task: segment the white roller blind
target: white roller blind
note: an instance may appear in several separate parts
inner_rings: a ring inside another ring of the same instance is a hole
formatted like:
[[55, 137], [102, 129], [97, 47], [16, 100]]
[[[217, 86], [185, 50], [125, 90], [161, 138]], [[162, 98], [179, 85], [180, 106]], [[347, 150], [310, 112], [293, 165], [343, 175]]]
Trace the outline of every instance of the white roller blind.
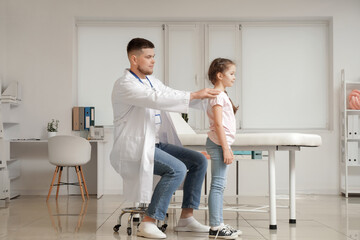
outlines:
[[[206, 61], [205, 70], [207, 84], [204, 86], [213, 87], [213, 86], [208, 80], [207, 73], [210, 65], [213, 60], [220, 57], [223, 58], [227, 58], [235, 62], [237, 68], [236, 79], [235, 84], [231, 88], [227, 88], [226, 90], [230, 98], [236, 106], [240, 106], [240, 95], [239, 91], [240, 87], [240, 80], [239, 76], [241, 75], [240, 68], [240, 63], [239, 58], [240, 54], [239, 47], [239, 24], [207, 24], [208, 58]], [[236, 124], [239, 129], [239, 121], [240, 115], [238, 111], [235, 116], [237, 120]], [[205, 119], [205, 128], [209, 128], [209, 122], [207, 116]]]
[[324, 24], [306, 24], [301, 25], [287, 24], [278, 25], [274, 24], [263, 25], [259, 24], [249, 25], [244, 24], [242, 28], [242, 105], [243, 129], [328, 129], [329, 115], [329, 59], [328, 26]]
[[155, 58], [156, 62], [154, 71], [154, 75], [159, 79], [163, 79], [164, 65], [164, 46], [162, 24], [152, 24], [139, 26], [128, 24], [128, 26], [120, 25], [110, 26], [105, 24], [96, 26], [82, 25], [77, 26], [78, 40], [77, 44], [78, 52], [78, 106], [95, 106], [95, 121], [96, 125], [113, 125], [113, 112], [111, 102], [111, 95], [114, 82], [123, 75], [124, 70], [130, 66], [128, 61], [126, 49], [128, 42], [133, 38], [137, 37], [146, 38], [155, 44]]
[[[200, 62], [199, 55], [199, 30], [197, 24], [182, 24], [180, 25], [176, 24], [172, 25], [170, 23], [167, 27], [168, 63], [168, 85], [172, 88], [185, 91], [196, 91], [203, 88], [204, 81], [199, 76], [199, 66]], [[194, 129], [200, 129], [203, 127], [201, 123], [204, 116], [203, 112], [193, 109], [189, 109], [188, 120], [189, 125]]]
[[[215, 57], [226, 57], [236, 60], [237, 66], [237, 85], [227, 90], [233, 101], [241, 107], [237, 116], [241, 118], [237, 125], [244, 129], [329, 129], [330, 116], [329, 109], [331, 80], [329, 75], [330, 71], [329, 36], [327, 23], [308, 23], [304, 24], [282, 23], [241, 23], [241, 32], [237, 23], [163, 23], [167, 26], [164, 32], [162, 23], [123, 23], [110, 25], [105, 23], [96, 25], [78, 24], [77, 55], [77, 77], [78, 106], [96, 106], [96, 125], [112, 125], [111, 92], [115, 81], [122, 75], [125, 68], [129, 67], [126, 51], [127, 44], [133, 37], [142, 37], [151, 40], [155, 45], [156, 62], [154, 75], [171, 87], [177, 89], [195, 91], [207, 86], [207, 70], [210, 63]], [[205, 113], [190, 109], [189, 124], [195, 129], [199, 130], [209, 127]]]

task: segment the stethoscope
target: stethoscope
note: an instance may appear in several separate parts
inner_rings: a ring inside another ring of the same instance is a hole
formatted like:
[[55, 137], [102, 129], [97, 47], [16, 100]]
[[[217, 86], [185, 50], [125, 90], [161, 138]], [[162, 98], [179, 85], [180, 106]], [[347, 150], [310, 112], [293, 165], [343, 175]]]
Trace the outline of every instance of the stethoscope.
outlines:
[[[161, 114], [155, 114], [155, 117], [158, 117], [154, 120], [157, 121], [159, 121], [154, 123], [156, 124], [161, 124]], [[132, 75], [136, 78], [144, 85], [143, 81], [133, 72], [130, 70], [129, 70]], [[145, 76], [149, 83], [152, 89], [155, 91], [155, 89], [152, 84], [150, 80], [149, 80], [147, 76]]]
[[[133, 72], [130, 70], [129, 70], [132, 75], [136, 78], [143, 84], [144, 84], [142, 80]], [[154, 89], [154, 88], [151, 82], [148, 78], [149, 77], [145, 76], [149, 83], [152, 89]]]

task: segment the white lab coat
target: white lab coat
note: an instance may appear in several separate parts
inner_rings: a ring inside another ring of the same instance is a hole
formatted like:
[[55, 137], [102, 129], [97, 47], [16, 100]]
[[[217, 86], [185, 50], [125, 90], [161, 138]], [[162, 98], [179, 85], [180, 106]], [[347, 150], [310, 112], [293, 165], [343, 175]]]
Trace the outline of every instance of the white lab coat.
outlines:
[[[154, 157], [156, 132], [155, 127], [155, 109], [161, 110], [161, 118], [162, 122], [159, 132], [159, 138], [161, 142], [181, 145], [180, 141], [176, 134], [174, 126], [167, 111], [176, 112], [187, 113], [189, 108], [190, 98], [190, 92], [180, 91], [172, 89], [166, 86], [160, 81], [152, 76], [148, 76], [154, 88], [154, 89], [147, 85], [143, 84], [128, 71], [130, 70], [126, 70], [123, 76], [115, 82], [112, 94], [112, 101], [114, 116], [114, 143], [110, 158], [111, 163], [115, 170], [122, 176], [123, 182], [124, 195], [128, 201], [147, 203], [151, 202], [153, 179]], [[206, 101], [191, 101], [194, 107], [206, 109]]]

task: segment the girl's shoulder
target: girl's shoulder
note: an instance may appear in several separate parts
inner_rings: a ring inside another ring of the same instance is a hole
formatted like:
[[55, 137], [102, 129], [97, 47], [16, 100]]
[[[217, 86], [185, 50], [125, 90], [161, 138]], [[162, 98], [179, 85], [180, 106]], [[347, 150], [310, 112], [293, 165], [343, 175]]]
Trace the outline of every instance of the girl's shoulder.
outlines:
[[216, 98], [219, 99], [229, 99], [228, 95], [224, 92], [223, 91], [219, 93], [219, 96], [218, 94]]
[[220, 92], [219, 95], [218, 95], [214, 98], [210, 98], [209, 101], [210, 106], [219, 105], [223, 106], [225, 101], [227, 101], [228, 97], [226, 93], [224, 92]]
[[223, 91], [221, 91], [218, 96], [225, 97], [227, 97], [227, 94]]

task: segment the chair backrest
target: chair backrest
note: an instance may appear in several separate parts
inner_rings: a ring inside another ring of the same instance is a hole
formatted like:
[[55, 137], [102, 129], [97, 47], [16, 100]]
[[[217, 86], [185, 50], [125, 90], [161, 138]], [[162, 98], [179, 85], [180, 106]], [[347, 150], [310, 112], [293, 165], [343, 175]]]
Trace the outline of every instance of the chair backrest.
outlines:
[[49, 162], [55, 165], [60, 166], [74, 166], [86, 164], [90, 160], [91, 156], [91, 146], [88, 140], [77, 136], [65, 135], [59, 135], [61, 136], [56, 136], [49, 138], [48, 143], [48, 150]]

